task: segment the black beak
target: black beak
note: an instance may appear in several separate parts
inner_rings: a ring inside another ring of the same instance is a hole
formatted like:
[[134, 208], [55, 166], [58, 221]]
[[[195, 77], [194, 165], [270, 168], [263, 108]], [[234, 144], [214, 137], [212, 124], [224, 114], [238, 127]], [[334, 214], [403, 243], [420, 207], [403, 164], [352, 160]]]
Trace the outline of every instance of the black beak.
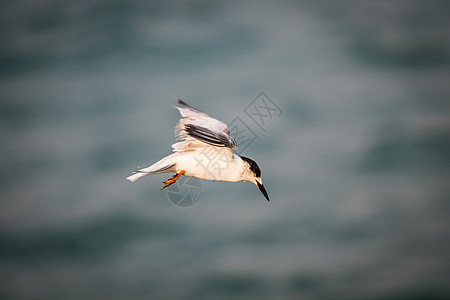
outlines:
[[267, 200], [267, 201], [271, 201], [269, 199], [269, 197], [263, 185], [264, 184], [262, 184], [257, 181], [256, 182], [256, 183], [258, 187]]

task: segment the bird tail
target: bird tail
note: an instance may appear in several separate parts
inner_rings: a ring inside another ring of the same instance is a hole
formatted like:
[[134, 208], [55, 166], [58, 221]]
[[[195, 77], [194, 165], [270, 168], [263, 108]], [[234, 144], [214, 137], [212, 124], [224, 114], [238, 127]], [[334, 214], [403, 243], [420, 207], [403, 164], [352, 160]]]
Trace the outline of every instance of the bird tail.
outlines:
[[162, 165], [161, 162], [163, 161], [159, 161], [153, 165], [139, 170], [134, 171], [135, 174], [131, 175], [128, 177], [126, 179], [132, 182], [134, 182], [140, 178], [151, 174], [165, 173], [174, 171], [174, 169], [175, 163]]

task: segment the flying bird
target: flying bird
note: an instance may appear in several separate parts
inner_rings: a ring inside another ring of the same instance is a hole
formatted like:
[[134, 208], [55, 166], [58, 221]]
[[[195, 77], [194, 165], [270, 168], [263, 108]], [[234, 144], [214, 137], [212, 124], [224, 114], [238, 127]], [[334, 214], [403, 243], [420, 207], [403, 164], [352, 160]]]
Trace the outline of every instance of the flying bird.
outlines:
[[176, 173], [173, 177], [163, 182], [164, 184], [163, 189], [176, 182], [181, 175], [199, 178], [199, 179], [234, 182], [245, 181], [249, 181], [255, 184], [259, 189], [267, 200], [270, 201], [267, 193], [261, 179], [261, 171], [256, 162], [249, 158], [232, 153], [237, 147], [235, 139], [230, 136], [230, 131], [226, 124], [196, 109], [179, 99], [176, 100], [179, 106], [175, 106], [181, 114], [181, 118], [175, 128], [175, 134], [177, 141], [172, 147], [174, 153], [167, 156], [150, 166], [136, 171], [126, 179], [133, 182], [140, 178], [151, 174], [170, 173]]

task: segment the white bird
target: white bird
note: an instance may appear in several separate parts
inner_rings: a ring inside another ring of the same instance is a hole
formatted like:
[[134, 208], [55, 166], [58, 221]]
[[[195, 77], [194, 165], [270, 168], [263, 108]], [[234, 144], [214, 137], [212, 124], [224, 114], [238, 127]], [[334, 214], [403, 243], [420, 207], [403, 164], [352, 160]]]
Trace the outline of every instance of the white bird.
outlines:
[[260, 190], [266, 199], [270, 201], [261, 179], [261, 171], [256, 162], [248, 158], [233, 153], [233, 150], [237, 148], [236, 141], [229, 135], [230, 131], [226, 124], [196, 109], [179, 99], [176, 100], [180, 106], [175, 106], [180, 112], [182, 117], [175, 128], [175, 133], [177, 141], [172, 147], [174, 153], [167, 156], [150, 166], [136, 171], [133, 175], [126, 178], [130, 181], [133, 182], [142, 177], [152, 174], [168, 173], [175, 172], [173, 178], [164, 181], [163, 189], [176, 182], [181, 175], [199, 178], [200, 179], [224, 181], [232, 182], [249, 181], [255, 184]]

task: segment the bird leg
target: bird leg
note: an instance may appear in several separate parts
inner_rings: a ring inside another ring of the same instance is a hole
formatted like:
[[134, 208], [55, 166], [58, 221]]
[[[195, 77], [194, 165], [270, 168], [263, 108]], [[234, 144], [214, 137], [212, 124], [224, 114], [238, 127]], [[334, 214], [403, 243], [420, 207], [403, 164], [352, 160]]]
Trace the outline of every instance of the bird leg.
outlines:
[[166, 184], [160, 189], [162, 190], [167, 187], [176, 182], [180, 176], [184, 174], [187, 171], [182, 170], [177, 174], [175, 174], [172, 178], [167, 180], [162, 183]]

